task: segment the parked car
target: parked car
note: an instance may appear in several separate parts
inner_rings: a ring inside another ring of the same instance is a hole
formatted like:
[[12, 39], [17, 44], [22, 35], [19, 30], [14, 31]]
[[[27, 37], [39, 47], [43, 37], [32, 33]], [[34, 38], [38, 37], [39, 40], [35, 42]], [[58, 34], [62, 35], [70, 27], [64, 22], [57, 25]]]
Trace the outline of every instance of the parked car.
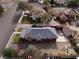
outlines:
[[43, 4], [44, 0], [39, 0], [38, 2], [39, 4]]

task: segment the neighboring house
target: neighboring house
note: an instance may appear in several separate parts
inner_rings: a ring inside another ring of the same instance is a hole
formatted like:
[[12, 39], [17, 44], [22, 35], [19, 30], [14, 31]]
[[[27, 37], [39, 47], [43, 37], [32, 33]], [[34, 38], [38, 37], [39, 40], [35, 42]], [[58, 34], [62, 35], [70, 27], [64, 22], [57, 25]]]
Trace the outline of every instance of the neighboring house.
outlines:
[[70, 22], [74, 20], [75, 20], [76, 13], [71, 9], [66, 9], [62, 8], [64, 9], [61, 8], [57, 9], [59, 8], [55, 9], [54, 8], [54, 13], [56, 17], [57, 20], [59, 21], [66, 22], [66, 21]]
[[39, 10], [32, 10], [31, 13], [33, 16], [38, 16], [38, 17], [42, 15], [43, 15], [44, 12]]
[[65, 0], [55, 0], [56, 3], [60, 4], [64, 4]]
[[58, 4], [63, 4], [68, 0], [53, 0]]
[[35, 10], [34, 10], [30, 12], [31, 16], [30, 17], [34, 20], [36, 20], [36, 18], [41, 18], [42, 14], [43, 16], [43, 11]]
[[52, 40], [52, 41], [56, 42], [56, 40], [58, 36], [57, 32], [56, 32], [55, 28], [47, 27], [30, 27], [32, 28], [28, 28], [24, 29], [24, 30], [21, 35], [21, 38], [26, 40], [31, 41], [35, 40], [36, 41], [40, 41], [44, 40], [44, 41], [48, 40], [48, 41]]

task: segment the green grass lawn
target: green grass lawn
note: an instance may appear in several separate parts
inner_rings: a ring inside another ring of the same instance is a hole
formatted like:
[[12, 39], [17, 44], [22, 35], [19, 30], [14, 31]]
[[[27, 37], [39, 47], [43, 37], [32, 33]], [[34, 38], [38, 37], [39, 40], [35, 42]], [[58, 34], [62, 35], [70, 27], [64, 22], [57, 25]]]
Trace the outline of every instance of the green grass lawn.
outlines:
[[14, 44], [18, 44], [20, 41], [20, 34], [16, 34], [13, 41]]
[[31, 23], [31, 19], [28, 18], [30, 17], [23, 17], [22, 22], [20, 23], [25, 24], [30, 24]]
[[20, 28], [16, 31], [18, 32], [22, 32], [23, 30], [23, 28]]
[[42, 22], [38, 19], [40, 18], [38, 18], [35, 20], [28, 18], [30, 17], [24, 16], [21, 23], [24, 24], [37, 24]]

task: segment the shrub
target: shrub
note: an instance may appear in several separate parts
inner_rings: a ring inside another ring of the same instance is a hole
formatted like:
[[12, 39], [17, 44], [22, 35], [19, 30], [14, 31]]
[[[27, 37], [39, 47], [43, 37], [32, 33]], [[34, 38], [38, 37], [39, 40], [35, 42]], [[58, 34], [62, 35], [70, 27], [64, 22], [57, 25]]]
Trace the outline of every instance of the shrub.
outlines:
[[16, 56], [16, 51], [14, 49], [10, 48], [7, 48], [3, 50], [3, 56], [7, 58], [4, 59], [12, 59], [10, 58]]
[[73, 8], [74, 7], [78, 7], [78, 0], [71, 0], [67, 2], [67, 6]]
[[74, 47], [74, 48], [76, 52], [79, 52], [79, 47], [77, 46]]
[[20, 11], [27, 10], [31, 10], [32, 8], [32, 6], [27, 3], [23, 2], [25, 1], [20, 1], [18, 4], [17, 11], [22, 10]]
[[34, 55], [37, 49], [36, 48], [34, 45], [28, 45], [28, 47], [26, 49], [27, 54], [30, 55]]
[[41, 18], [39, 17], [37, 17], [35, 21], [37, 23], [41, 23]]

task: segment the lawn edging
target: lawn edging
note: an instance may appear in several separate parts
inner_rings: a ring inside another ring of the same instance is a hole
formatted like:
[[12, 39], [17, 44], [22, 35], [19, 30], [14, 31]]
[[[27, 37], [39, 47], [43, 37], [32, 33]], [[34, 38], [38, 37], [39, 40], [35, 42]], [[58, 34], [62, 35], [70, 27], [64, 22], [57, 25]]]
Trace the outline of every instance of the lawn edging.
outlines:
[[9, 48], [10, 47], [10, 43], [14, 40], [11, 39], [15, 36], [15, 32], [13, 32], [5, 48]]

